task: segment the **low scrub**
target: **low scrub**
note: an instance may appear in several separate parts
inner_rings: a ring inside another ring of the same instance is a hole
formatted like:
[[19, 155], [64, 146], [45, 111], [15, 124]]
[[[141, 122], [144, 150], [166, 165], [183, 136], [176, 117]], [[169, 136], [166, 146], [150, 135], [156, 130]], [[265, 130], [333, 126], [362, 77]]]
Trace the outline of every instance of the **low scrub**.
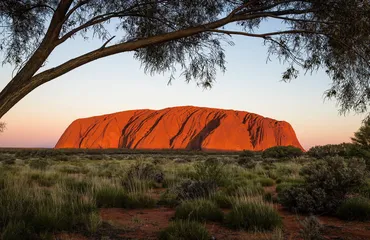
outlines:
[[276, 210], [270, 205], [266, 204], [262, 202], [246, 202], [244, 203], [235, 204], [232, 209], [225, 217], [225, 221], [227, 225], [231, 228], [236, 229], [240, 229], [256, 231], [269, 231], [278, 228], [282, 225], [282, 220], [280, 216]]
[[319, 161], [308, 165], [302, 169], [301, 174], [305, 180], [305, 184], [291, 187], [279, 192], [279, 200], [283, 206], [293, 211], [296, 211], [304, 213], [312, 213], [316, 214], [320, 213], [331, 214], [335, 213], [341, 203], [349, 193], [355, 191], [356, 187], [362, 185], [365, 174], [365, 170], [366, 166], [363, 160], [357, 159], [353, 159], [346, 161], [341, 158], [335, 157]]
[[262, 157], [265, 158], [279, 158], [277, 159], [284, 158], [291, 158], [298, 157], [302, 155], [303, 155], [303, 151], [299, 148], [297, 148], [293, 146], [276, 146], [267, 149], [262, 152]]
[[182, 203], [176, 209], [175, 215], [175, 219], [185, 219], [199, 221], [222, 221], [223, 219], [223, 213], [215, 203], [209, 200], [201, 199], [195, 199], [197, 200], [192, 200], [186, 201]]
[[342, 203], [338, 209], [337, 214], [338, 217], [345, 220], [353, 220], [366, 221], [370, 220], [370, 200], [362, 197], [357, 197], [355, 198], [350, 198], [346, 200]]
[[207, 240], [211, 239], [211, 237], [204, 225], [198, 222], [191, 221], [185, 220], [177, 220], [172, 223], [165, 229], [161, 231], [159, 236], [159, 240]]

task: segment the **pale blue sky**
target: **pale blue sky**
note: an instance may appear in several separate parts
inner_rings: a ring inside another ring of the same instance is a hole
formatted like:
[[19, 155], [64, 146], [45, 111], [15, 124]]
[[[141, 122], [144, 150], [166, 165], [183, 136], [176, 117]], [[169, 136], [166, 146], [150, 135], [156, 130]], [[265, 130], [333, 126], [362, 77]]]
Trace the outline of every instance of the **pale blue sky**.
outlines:
[[[307, 149], [314, 145], [346, 142], [359, 127], [364, 116], [351, 113], [346, 116], [339, 116], [335, 101], [324, 101], [323, 92], [330, 87], [330, 80], [325, 74], [321, 72], [306, 76], [302, 75], [291, 83], [280, 82], [282, 72], [287, 67], [280, 64], [277, 59], [272, 58], [273, 62], [266, 63], [267, 51], [261, 39], [256, 39], [233, 36], [234, 46], [225, 45], [227, 65], [227, 72], [217, 74], [217, 81], [211, 90], [207, 90], [197, 87], [195, 83], [186, 84], [183, 79], [176, 79], [171, 86], [167, 86], [168, 75], [159, 75], [153, 76], [146, 75], [140, 67], [140, 62], [134, 60], [131, 53], [125, 53], [102, 59], [81, 67], [54, 80], [38, 88], [28, 95], [3, 117], [3, 121], [7, 122], [7, 129], [0, 137], [0, 147], [53, 147], [58, 139], [65, 129], [74, 119], [127, 110], [144, 108], [157, 109], [175, 106], [188, 105], [232, 109], [253, 112], [264, 116], [287, 121], [292, 125], [302, 145]], [[83, 41], [79, 39], [71, 40], [56, 49], [48, 61], [47, 67], [53, 66], [63, 62], [68, 59], [101, 46], [98, 40]], [[0, 90], [11, 80], [12, 69], [8, 64], [0, 68]], [[270, 24], [261, 29], [278, 29], [278, 24]]]

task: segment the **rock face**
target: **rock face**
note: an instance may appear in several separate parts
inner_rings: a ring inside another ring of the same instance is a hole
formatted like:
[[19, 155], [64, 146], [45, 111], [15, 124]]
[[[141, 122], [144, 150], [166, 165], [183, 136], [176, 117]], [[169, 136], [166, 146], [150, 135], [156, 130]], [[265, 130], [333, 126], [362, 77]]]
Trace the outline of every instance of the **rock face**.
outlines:
[[239, 111], [187, 106], [182, 107], [176, 107], [159, 110], [133, 110], [75, 120], [65, 131], [54, 148], [117, 148], [140, 149], [173, 149], [234, 151], [245, 150], [263, 150], [270, 147], [291, 145], [302, 148], [291, 125], [284, 121], [279, 121], [251, 113]]

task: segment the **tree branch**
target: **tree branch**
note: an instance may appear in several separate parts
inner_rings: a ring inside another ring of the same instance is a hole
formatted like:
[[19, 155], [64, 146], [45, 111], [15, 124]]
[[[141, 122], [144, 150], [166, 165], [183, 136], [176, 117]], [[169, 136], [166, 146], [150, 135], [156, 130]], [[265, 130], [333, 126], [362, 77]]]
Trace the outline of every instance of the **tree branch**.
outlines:
[[314, 31], [300, 30], [290, 30], [284, 31], [272, 32], [260, 34], [255, 34], [244, 32], [236, 31], [232, 31], [215, 29], [206, 30], [209, 32], [213, 32], [225, 34], [230, 35], [241, 35], [250, 37], [254, 37], [263, 38], [265, 39], [271, 36], [277, 35], [288, 34], [321, 34], [319, 33]]

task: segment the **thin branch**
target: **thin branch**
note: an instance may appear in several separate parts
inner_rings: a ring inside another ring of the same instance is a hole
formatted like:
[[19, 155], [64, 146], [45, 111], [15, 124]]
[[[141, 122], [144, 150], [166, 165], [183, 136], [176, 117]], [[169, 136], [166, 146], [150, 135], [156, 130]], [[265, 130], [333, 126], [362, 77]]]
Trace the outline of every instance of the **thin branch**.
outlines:
[[116, 37], [117, 36], [114, 36], [112, 37], [105, 42], [100, 49], [104, 49], [108, 43]]
[[299, 30], [291, 30], [283, 31], [273, 32], [258, 34], [254, 34], [245, 32], [235, 31], [222, 30], [216, 29], [211, 29], [206, 31], [211, 32], [213, 32], [225, 34], [230, 35], [241, 35], [250, 37], [254, 37], [263, 38], [265, 39], [271, 36], [277, 35], [288, 34], [320, 34], [320, 33], [315, 31]]
[[62, 23], [66, 22], [73, 13], [79, 8], [85, 4], [88, 3], [89, 0], [80, 0], [72, 9], [68, 11], [63, 21], [62, 22]]

